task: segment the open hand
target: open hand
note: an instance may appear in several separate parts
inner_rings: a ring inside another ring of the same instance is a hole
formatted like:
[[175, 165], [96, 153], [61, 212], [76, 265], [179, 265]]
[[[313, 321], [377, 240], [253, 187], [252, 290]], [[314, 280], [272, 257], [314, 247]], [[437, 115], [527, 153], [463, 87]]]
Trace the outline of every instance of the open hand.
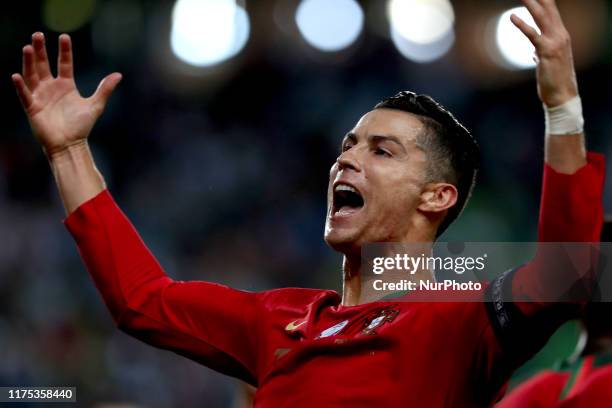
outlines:
[[38, 31], [32, 35], [32, 43], [23, 47], [23, 63], [22, 74], [13, 74], [12, 79], [35, 136], [41, 144], [48, 157], [61, 152], [71, 145], [85, 142], [97, 119], [103, 111], [110, 95], [121, 79], [121, 74], [117, 73], [110, 74], [101, 81], [96, 91], [92, 96], [85, 98], [81, 96], [74, 81], [71, 42], [69, 35], [65, 34], [59, 35], [59, 48], [57, 78], [52, 76], [47, 55], [44, 35]]

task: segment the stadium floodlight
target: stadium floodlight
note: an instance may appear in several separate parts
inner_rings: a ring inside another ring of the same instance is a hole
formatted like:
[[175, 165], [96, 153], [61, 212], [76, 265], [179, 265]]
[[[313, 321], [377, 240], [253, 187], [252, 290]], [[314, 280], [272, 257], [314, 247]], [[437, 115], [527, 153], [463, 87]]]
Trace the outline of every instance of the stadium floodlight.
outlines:
[[387, 9], [390, 26], [390, 33], [393, 43], [403, 56], [413, 61], [422, 63], [436, 60], [448, 52], [454, 42], [454, 21], [455, 17], [452, 5], [449, 0], [388, 0]]
[[250, 31], [250, 25], [248, 15], [245, 9], [236, 4], [235, 0], [177, 0], [173, 8], [170, 41], [172, 50], [179, 59], [193, 66], [203, 67], [215, 65], [233, 57], [240, 52], [247, 42]]
[[454, 21], [454, 10], [449, 0], [389, 0], [387, 7], [391, 28], [400, 35], [413, 43], [422, 44], [432, 43], [438, 41], [453, 29]]
[[432, 43], [424, 44], [413, 42], [408, 40], [396, 31], [392, 29], [391, 34], [392, 41], [400, 53], [406, 58], [414, 62], [421, 63], [426, 63], [434, 61], [445, 55], [450, 49], [454, 43], [455, 39], [455, 35], [453, 30], [448, 31], [445, 36]]
[[529, 69], [535, 67], [536, 63], [534, 60], [535, 48], [531, 43], [510, 20], [510, 15], [515, 14], [538, 31], [540, 31], [529, 12], [525, 7], [518, 7], [506, 11], [498, 17], [496, 27], [496, 44], [499, 54], [502, 58], [498, 59], [501, 65], [511, 69]]
[[308, 44], [323, 52], [338, 52], [354, 43], [363, 29], [364, 21], [364, 14], [360, 5], [354, 0], [302, 0], [297, 9], [295, 17], [298, 29]]

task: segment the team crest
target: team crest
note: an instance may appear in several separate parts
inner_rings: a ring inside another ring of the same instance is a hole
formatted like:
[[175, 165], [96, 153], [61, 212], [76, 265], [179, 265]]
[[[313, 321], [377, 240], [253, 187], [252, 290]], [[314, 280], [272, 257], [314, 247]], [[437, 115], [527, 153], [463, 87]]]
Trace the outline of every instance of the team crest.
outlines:
[[371, 335], [376, 334], [376, 329], [380, 327], [384, 324], [392, 321], [396, 318], [399, 313], [399, 310], [390, 308], [387, 308], [380, 311], [371, 319], [366, 319], [364, 323], [364, 327], [361, 332], [367, 335]]

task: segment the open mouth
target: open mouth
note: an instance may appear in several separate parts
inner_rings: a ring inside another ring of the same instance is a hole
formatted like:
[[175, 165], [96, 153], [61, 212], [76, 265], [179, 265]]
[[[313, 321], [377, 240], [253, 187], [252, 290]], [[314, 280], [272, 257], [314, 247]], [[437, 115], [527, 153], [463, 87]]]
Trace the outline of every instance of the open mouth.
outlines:
[[364, 200], [360, 192], [353, 187], [339, 182], [334, 188], [333, 199], [333, 209], [332, 216], [341, 216], [350, 215], [360, 210], [364, 205]]

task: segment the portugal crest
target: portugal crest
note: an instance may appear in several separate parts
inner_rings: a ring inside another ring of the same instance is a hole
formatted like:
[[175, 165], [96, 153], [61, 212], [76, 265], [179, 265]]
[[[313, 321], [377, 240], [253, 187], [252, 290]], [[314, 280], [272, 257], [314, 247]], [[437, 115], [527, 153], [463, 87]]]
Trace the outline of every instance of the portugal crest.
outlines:
[[363, 334], [370, 335], [376, 334], [376, 329], [380, 327], [386, 323], [393, 321], [399, 313], [399, 309], [395, 309], [393, 306], [381, 310], [377, 312], [374, 316], [370, 318], [366, 318], [362, 332]]

